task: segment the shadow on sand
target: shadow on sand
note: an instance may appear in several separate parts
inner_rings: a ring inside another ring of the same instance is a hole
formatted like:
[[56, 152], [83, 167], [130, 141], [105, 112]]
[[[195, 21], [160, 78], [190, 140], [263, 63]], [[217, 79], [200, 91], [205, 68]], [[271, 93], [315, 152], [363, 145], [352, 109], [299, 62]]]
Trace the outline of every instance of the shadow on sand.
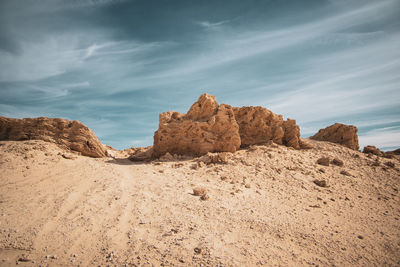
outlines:
[[114, 158], [109, 160], [105, 162], [111, 164], [124, 165], [146, 165], [151, 164], [151, 161], [131, 161], [130, 159], [126, 158]]

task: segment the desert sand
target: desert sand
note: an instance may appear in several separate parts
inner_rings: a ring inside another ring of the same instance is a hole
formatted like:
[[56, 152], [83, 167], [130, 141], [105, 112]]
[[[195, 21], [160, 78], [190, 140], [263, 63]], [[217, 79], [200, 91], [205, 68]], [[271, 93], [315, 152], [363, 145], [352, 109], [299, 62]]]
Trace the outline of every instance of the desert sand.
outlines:
[[[306, 140], [314, 147], [305, 151], [272, 143], [240, 149], [234, 153], [223, 153], [224, 162], [207, 164], [195, 157], [180, 157], [142, 162], [130, 162], [127, 151], [112, 151], [113, 157], [91, 158], [61, 148], [52, 143], [38, 140], [0, 141], [0, 266], [137, 266], [302, 266], [306, 265], [333, 266], [400, 266], [400, 236], [399, 161], [362, 153], [334, 143]], [[205, 197], [193, 195], [195, 187], [206, 191]], [[320, 157], [328, 157], [329, 166], [318, 164]]]

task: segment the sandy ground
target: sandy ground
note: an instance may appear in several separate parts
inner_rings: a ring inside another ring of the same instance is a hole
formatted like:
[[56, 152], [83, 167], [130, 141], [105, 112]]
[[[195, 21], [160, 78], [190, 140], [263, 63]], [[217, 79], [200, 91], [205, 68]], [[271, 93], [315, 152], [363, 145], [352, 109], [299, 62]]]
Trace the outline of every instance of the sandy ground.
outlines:
[[[400, 266], [400, 234], [399, 161], [382, 158], [376, 163], [376, 156], [369, 156], [331, 143], [311, 141], [315, 149], [300, 151], [277, 145], [252, 147], [232, 154], [228, 164], [199, 164], [193, 159], [166, 162], [134, 163], [122, 157], [95, 159], [72, 154], [44, 141], [26, 141], [22, 142], [0, 142], [0, 266], [99, 266], [293, 266], [308, 265], [331, 266]], [[341, 159], [345, 166], [322, 166], [315, 162], [322, 156]], [[203, 200], [192, 194], [194, 187], [206, 188], [209, 199]], [[313, 183], [315, 179], [326, 181], [328, 187], [321, 187]], [[387, 162], [394, 162], [394, 166], [386, 166]], [[340, 174], [346, 170], [349, 175]], [[72, 159], [62, 157], [72, 155]]]

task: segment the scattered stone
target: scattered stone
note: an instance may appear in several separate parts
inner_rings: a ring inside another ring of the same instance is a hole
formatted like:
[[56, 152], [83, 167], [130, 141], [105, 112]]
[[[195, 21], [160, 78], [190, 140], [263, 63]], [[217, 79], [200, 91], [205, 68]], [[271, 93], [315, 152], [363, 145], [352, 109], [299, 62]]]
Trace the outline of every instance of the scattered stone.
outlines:
[[197, 162], [202, 162], [206, 164], [212, 164], [210, 163], [219, 164], [225, 164], [229, 163], [229, 159], [232, 155], [231, 153], [223, 152], [219, 153], [208, 153], [205, 155], [197, 159], [199, 161]]
[[208, 191], [204, 188], [202, 187], [197, 187], [193, 189], [193, 195], [197, 196], [201, 196], [206, 194], [207, 192]]
[[363, 239], [365, 238], [361, 235], [358, 235], [357, 237], [362, 240]]
[[195, 249], [194, 247], [194, 251], [196, 254], [200, 254], [202, 250], [201, 249], [201, 248], [196, 247]]
[[344, 162], [340, 159], [336, 158], [334, 158], [331, 163], [334, 165], [339, 166], [344, 166]]
[[327, 187], [327, 184], [325, 180], [317, 180], [317, 179], [313, 181], [314, 183], [315, 184], [320, 187]]
[[17, 262], [32, 262], [32, 259], [31, 259], [27, 256], [24, 254], [22, 254], [17, 260]]
[[387, 162], [384, 163], [384, 164], [389, 167], [394, 168], [395, 166], [395, 164], [393, 162], [389, 161]]
[[378, 158], [370, 165], [375, 167], [380, 166], [380, 162]]
[[207, 193], [203, 193], [205, 194], [201, 195], [200, 199], [203, 200], [208, 200], [209, 198], [208, 194]]
[[247, 188], [250, 188], [252, 186], [249, 184], [245, 184], [246, 189]]
[[330, 159], [327, 157], [322, 157], [317, 160], [317, 164], [323, 165], [325, 166], [329, 166]]
[[72, 160], [77, 158], [77, 157], [71, 154], [62, 154], [62, 157], [66, 159], [71, 159]]
[[343, 124], [339, 123], [335, 123], [335, 124], [323, 129], [320, 129], [315, 135], [310, 137], [310, 139], [321, 141], [327, 141], [339, 144], [352, 149], [357, 150], [359, 149], [358, 138], [357, 131], [358, 131], [357, 127]]
[[343, 170], [339, 173], [346, 176], [351, 176], [351, 175], [348, 171], [344, 170]]
[[194, 170], [198, 170], [199, 168], [199, 164], [197, 163], [195, 163], [191, 165], [190, 168]]

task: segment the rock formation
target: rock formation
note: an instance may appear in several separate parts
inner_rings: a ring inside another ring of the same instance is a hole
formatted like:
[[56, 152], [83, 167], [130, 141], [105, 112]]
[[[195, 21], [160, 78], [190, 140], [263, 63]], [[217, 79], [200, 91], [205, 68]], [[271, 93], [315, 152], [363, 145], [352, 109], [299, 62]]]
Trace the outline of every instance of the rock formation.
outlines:
[[168, 152], [172, 154], [186, 154], [199, 156], [211, 152], [234, 152], [240, 147], [265, 143], [271, 140], [278, 144], [289, 146], [297, 149], [310, 147], [306, 144], [302, 145], [300, 138], [300, 130], [295, 121], [290, 119], [284, 121], [281, 115], [277, 115], [265, 108], [261, 107], [244, 107], [238, 108], [223, 104], [219, 105], [214, 96], [203, 94], [191, 107], [187, 114], [182, 114], [171, 111], [160, 114], [159, 123], [159, 129], [155, 132], [154, 139], [153, 156], [158, 157]]
[[187, 114], [170, 111], [160, 114], [159, 119], [159, 127], [154, 135], [153, 156], [158, 157], [163, 155], [167, 152], [172, 154], [187, 155], [203, 155], [209, 152], [235, 152], [240, 146], [239, 126], [236, 122], [233, 110], [231, 106], [223, 104], [219, 105], [214, 96], [204, 94], [200, 96], [197, 102], [193, 104]]
[[93, 157], [101, 157], [105, 156], [106, 152], [105, 148], [90, 129], [80, 122], [76, 121], [70, 121], [65, 119], [41, 117], [37, 118], [15, 119], [0, 117], [0, 140], [20, 141], [21, 140], [41, 140], [57, 144], [59, 147], [76, 151], [81, 152], [82, 155]]
[[129, 159], [132, 161], [146, 161], [151, 160], [153, 153], [153, 147], [151, 146], [147, 146], [149, 147], [145, 147], [133, 148], [134, 152], [130, 155]]
[[339, 144], [352, 149], [357, 150], [359, 149], [358, 138], [357, 133], [358, 129], [354, 126], [338, 123], [336, 123], [324, 129], [320, 129], [314, 136], [310, 137], [310, 139], [321, 141], [327, 141]]
[[370, 145], [363, 147], [363, 153], [371, 154], [379, 156], [383, 156], [384, 154], [385, 153], [376, 147], [371, 145]]
[[233, 108], [235, 114], [235, 118], [239, 126], [239, 130], [241, 141], [241, 146], [245, 147], [250, 145], [266, 143], [267, 141], [271, 140], [278, 144], [282, 144], [299, 149], [300, 147], [299, 140], [300, 142], [300, 130], [295, 120], [291, 120], [283, 121], [282, 115], [278, 115], [263, 107], [246, 106], [239, 108], [237, 107]]

